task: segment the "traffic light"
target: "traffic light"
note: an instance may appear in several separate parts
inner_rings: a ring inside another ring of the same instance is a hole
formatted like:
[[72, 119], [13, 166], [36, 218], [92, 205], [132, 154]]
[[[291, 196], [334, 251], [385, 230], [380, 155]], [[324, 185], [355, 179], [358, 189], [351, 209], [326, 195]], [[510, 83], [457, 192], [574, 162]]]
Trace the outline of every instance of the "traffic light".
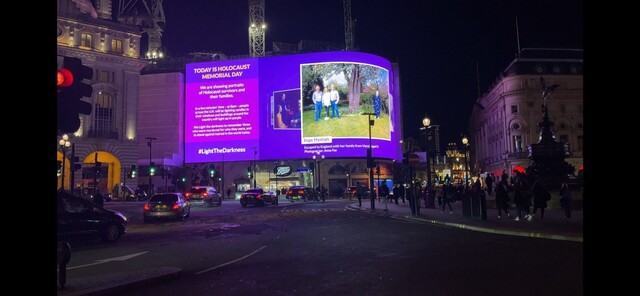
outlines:
[[209, 171], [209, 176], [212, 178], [214, 178], [216, 173], [215, 167], [212, 165], [211, 164]]
[[308, 165], [309, 171], [311, 173], [313, 173], [315, 168], [315, 162], [311, 161], [310, 161]]
[[153, 162], [150, 163], [149, 172], [150, 176], [154, 176], [156, 171], [155, 163]]
[[57, 176], [60, 177], [62, 173], [62, 161], [57, 161]]
[[137, 173], [136, 169], [136, 165], [131, 165], [131, 167], [130, 174], [131, 178], [135, 178]]
[[376, 174], [379, 175], [380, 175], [380, 168], [379, 163], [376, 163]]
[[72, 133], [77, 131], [80, 126], [79, 114], [90, 115], [92, 107], [91, 104], [81, 99], [84, 97], [91, 97], [93, 91], [92, 86], [83, 82], [84, 79], [91, 79], [93, 76], [93, 69], [82, 65], [82, 60], [78, 58], [64, 57], [57, 74], [57, 125], [59, 133]]
[[182, 182], [186, 182], [186, 177], [182, 177], [181, 180]]
[[250, 180], [251, 179], [253, 174], [252, 175], [252, 170], [250, 166], [247, 168], [247, 176]]
[[82, 163], [79, 162], [79, 157], [74, 157], [73, 160], [73, 165], [71, 169], [73, 174], [76, 171], [81, 169], [82, 167]]

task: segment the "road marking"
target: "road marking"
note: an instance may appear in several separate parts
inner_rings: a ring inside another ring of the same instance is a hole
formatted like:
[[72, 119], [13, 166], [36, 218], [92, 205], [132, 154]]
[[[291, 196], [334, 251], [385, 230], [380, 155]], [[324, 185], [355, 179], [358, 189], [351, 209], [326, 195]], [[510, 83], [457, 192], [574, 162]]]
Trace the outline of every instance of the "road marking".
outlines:
[[244, 256], [228, 262], [200, 271], [194, 274], [197, 275], [198, 275], [214, 270], [225, 266], [245, 259], [257, 253], [266, 247], [267, 246], [263, 246], [258, 249]]
[[76, 266], [70, 267], [67, 268], [67, 270], [85, 267], [102, 264], [104, 263], [118, 261], [124, 261], [138, 256], [146, 253], [149, 251], [145, 251], [143, 252], [127, 255], [116, 257], [98, 260], [97, 260], [93, 263]]

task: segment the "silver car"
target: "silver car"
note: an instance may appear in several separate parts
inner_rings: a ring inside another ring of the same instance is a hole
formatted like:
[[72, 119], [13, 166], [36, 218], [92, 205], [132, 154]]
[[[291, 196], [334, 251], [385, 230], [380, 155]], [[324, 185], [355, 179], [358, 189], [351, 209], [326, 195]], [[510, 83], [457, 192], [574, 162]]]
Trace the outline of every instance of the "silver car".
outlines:
[[147, 203], [144, 204], [143, 209], [143, 216], [144, 222], [148, 222], [162, 218], [173, 218], [183, 220], [190, 214], [190, 205], [186, 198], [180, 193], [160, 193], [152, 196]]

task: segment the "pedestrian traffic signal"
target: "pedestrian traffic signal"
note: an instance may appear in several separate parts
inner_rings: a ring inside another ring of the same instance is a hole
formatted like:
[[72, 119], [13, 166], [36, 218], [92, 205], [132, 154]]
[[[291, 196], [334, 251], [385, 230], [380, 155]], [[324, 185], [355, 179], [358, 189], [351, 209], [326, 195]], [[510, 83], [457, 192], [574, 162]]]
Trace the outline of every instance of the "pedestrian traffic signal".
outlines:
[[156, 171], [155, 163], [151, 161], [149, 169], [149, 174], [150, 176], [154, 176]]
[[62, 64], [57, 73], [57, 125], [59, 133], [72, 133], [77, 131], [80, 126], [80, 121], [79, 114], [90, 115], [92, 107], [91, 104], [81, 99], [84, 97], [91, 97], [93, 89], [90, 85], [83, 82], [84, 79], [91, 79], [93, 76], [93, 69], [82, 65], [82, 61], [78, 58], [64, 57]]
[[252, 177], [253, 176], [251, 167], [248, 167], [247, 170], [247, 176], [250, 180]]
[[311, 173], [313, 173], [315, 168], [315, 162], [311, 161], [310, 161], [308, 165], [309, 171]]
[[62, 161], [57, 161], [57, 176], [60, 177], [62, 173]]
[[182, 177], [181, 180], [182, 182], [186, 182], [186, 177]]

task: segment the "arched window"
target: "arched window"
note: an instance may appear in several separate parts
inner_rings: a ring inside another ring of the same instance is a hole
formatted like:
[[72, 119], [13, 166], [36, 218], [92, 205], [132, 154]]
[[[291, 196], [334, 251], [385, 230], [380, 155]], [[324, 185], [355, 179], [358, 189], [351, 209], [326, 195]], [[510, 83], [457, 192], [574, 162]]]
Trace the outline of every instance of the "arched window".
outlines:
[[103, 91], [98, 93], [94, 106], [92, 133], [94, 137], [105, 138], [112, 138], [112, 128], [114, 113], [114, 106], [113, 102], [112, 95]]

